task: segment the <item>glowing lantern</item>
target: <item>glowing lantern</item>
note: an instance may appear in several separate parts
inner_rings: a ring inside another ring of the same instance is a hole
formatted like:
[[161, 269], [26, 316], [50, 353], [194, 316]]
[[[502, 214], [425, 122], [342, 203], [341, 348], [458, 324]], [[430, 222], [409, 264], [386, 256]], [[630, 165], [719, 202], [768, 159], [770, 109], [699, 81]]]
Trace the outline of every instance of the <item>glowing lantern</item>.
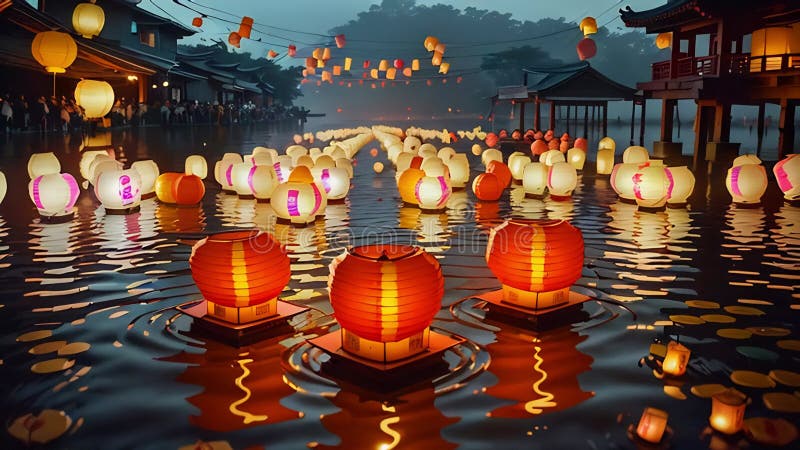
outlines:
[[7, 192], [7, 180], [3, 172], [0, 172], [0, 202], [1, 204]]
[[374, 68], [370, 70], [370, 77], [374, 79], [378, 79], [379, 77], [379, 70]]
[[608, 137], [603, 137], [598, 143], [598, 149], [608, 149], [615, 150], [616, 146], [615, 142], [612, 138]]
[[442, 62], [439, 66], [439, 73], [442, 74], [447, 74], [449, 70], [450, 66], [451, 65], [447, 62]]
[[267, 54], [268, 58], [272, 59], [276, 58], [279, 54], [279, 53], [271, 49], [270, 49]]
[[419, 59], [413, 59], [412, 61], [411, 68], [413, 71], [417, 71], [420, 70], [420, 66]]
[[560, 148], [561, 141], [558, 139], [552, 139], [549, 141], [547, 141], [549, 151], [550, 150], [559, 150]]
[[450, 181], [453, 188], [456, 189], [464, 188], [469, 180], [470, 172], [469, 162], [467, 156], [464, 154], [459, 153], [454, 155], [447, 160], [445, 164], [446, 164], [450, 173]]
[[311, 169], [314, 181], [325, 190], [329, 202], [344, 199], [348, 194], [350, 187], [350, 177], [346, 169], [336, 167], [331, 168], [315, 168]]
[[216, 181], [220, 184], [223, 191], [230, 192], [234, 192], [232, 176], [233, 165], [244, 161], [239, 153], [225, 153], [220, 161], [215, 164], [214, 176]]
[[81, 3], [77, 5], [73, 11], [72, 22], [74, 30], [85, 38], [89, 39], [100, 34], [105, 22], [105, 17], [103, 9], [93, 3]]
[[614, 166], [614, 149], [608, 148], [600, 148], [597, 153], [596, 168], [597, 174], [611, 174]]
[[396, 73], [397, 69], [393, 68], [388, 68], [386, 72], [386, 79], [390, 80], [394, 80], [396, 77]]
[[419, 207], [423, 210], [436, 211], [443, 210], [452, 192], [448, 177], [442, 176], [425, 176], [419, 179], [415, 187], [415, 196]]
[[208, 303], [208, 314], [232, 323], [247, 323], [277, 314], [277, 297], [289, 282], [290, 276], [290, 262], [285, 250], [271, 235], [253, 230], [221, 233], [207, 237], [197, 242], [193, 247], [189, 262], [193, 278], [202, 295]]
[[396, 168], [398, 176], [407, 169], [411, 167], [411, 163], [414, 158], [414, 154], [407, 152], [403, 152], [401, 151], [396, 158]]
[[503, 156], [501, 151], [497, 149], [489, 148], [481, 152], [481, 160], [487, 168], [489, 164], [492, 160], [493, 161], [503, 162]]
[[379, 71], [385, 71], [389, 68], [389, 64], [388, 60], [383, 59], [381, 60], [380, 60], [378, 68]]
[[630, 163], [641, 164], [646, 162], [650, 160], [649, 154], [646, 148], [639, 146], [629, 146], [623, 153], [623, 163]]
[[535, 139], [531, 145], [531, 151], [533, 155], [541, 155], [548, 151], [548, 145], [544, 140], [540, 139]]
[[775, 164], [773, 168], [773, 172], [779, 187], [784, 194], [784, 198], [790, 201], [797, 200], [800, 196], [800, 154], [789, 154], [782, 160]]
[[342, 48], [345, 46], [346, 42], [345, 35], [343, 34], [339, 34], [334, 37], [337, 48]]
[[668, 419], [668, 413], [662, 410], [655, 408], [649, 407], [644, 410], [636, 429], [636, 433], [638, 437], [648, 442], [654, 443], [658, 444], [661, 440], [665, 431]]
[[241, 37], [241, 38], [245, 38], [249, 39], [251, 37], [251, 33], [254, 22], [253, 18], [246, 16], [244, 16], [241, 21], [238, 33]]
[[497, 134], [489, 132], [484, 140], [485, 144], [486, 143], [487, 147], [494, 147], [498, 144], [499, 140], [499, 138]]
[[735, 159], [731, 168], [727, 171], [726, 184], [729, 192], [733, 198], [733, 202], [739, 204], [758, 204], [767, 187], [768, 179], [764, 166], [760, 164], [761, 161], [754, 155], [744, 155]]
[[265, 201], [270, 199], [275, 189], [279, 183], [277, 175], [272, 165], [258, 165], [249, 167], [246, 173], [242, 173], [242, 169], [238, 172], [234, 172], [234, 186], [243, 183], [247, 186], [249, 192], [242, 194], [245, 190], [237, 186], [237, 192], [242, 196], [251, 196], [257, 200], [261, 201]]
[[454, 156], [456, 153], [454, 149], [450, 147], [443, 147], [437, 152], [437, 156], [444, 162], [447, 162], [450, 158]]
[[288, 46], [287, 51], [288, 56], [293, 57], [297, 56], [296, 55], [296, 45], [292, 44]]
[[541, 162], [531, 162], [524, 167], [522, 180], [524, 192], [526, 196], [537, 198], [544, 195], [547, 183], [549, 172], [548, 166]]
[[658, 49], [664, 49], [672, 46], [672, 39], [673, 37], [672, 32], [664, 32], [657, 35], [655, 40], [655, 44]]
[[551, 166], [549, 170], [547, 186], [552, 200], [568, 200], [577, 185], [577, 171], [573, 166], [565, 162], [557, 162]]
[[712, 428], [724, 434], [734, 434], [742, 430], [744, 413], [746, 408], [746, 396], [734, 388], [729, 388], [724, 391], [713, 396], [712, 399], [712, 410], [709, 418], [709, 422]]
[[270, 202], [278, 217], [281, 219], [297, 224], [304, 224], [314, 221], [318, 215], [324, 214], [327, 203], [327, 197], [324, 191], [320, 189], [316, 183], [296, 182], [290, 181], [288, 182], [279, 184], [272, 193]]
[[40, 65], [44, 66], [46, 71], [52, 73], [64, 73], [69, 66], [73, 63], [77, 55], [77, 46], [74, 40], [69, 34], [55, 31], [46, 31], [37, 33], [32, 42], [31, 51], [34, 58]]
[[670, 341], [667, 347], [667, 351], [662, 366], [663, 372], [673, 376], [682, 376], [685, 372], [691, 353], [689, 349], [678, 342]]
[[397, 70], [403, 69], [403, 68], [405, 65], [404, 61], [401, 59], [396, 59], [393, 61], [393, 65]]
[[631, 202], [635, 202], [635, 194], [633, 188], [633, 177], [638, 170], [639, 164], [637, 163], [617, 163], [614, 167], [610, 176], [610, 181], [612, 188], [620, 198]]
[[580, 30], [583, 32], [584, 36], [588, 36], [588, 35], [597, 33], [598, 29], [597, 23], [595, 18], [589, 16], [582, 19], [579, 25]]
[[104, 81], [88, 80], [82, 80], [77, 85], [74, 94], [77, 104], [84, 109], [86, 118], [99, 118], [104, 116], [109, 113], [114, 104], [114, 92], [110, 84]]
[[[74, 206], [78, 198], [80, 191], [77, 181], [69, 174], [66, 173], [62, 174], [52, 174], [40, 175], [29, 182], [29, 195], [42, 218], [58, 218], [72, 215]], [[0, 189], [4, 196], [5, 181], [5, 177], [0, 178]]]
[[313, 183], [314, 179], [308, 166], [296, 166], [289, 175], [288, 182]]
[[375, 173], [382, 173], [383, 169], [384, 171], [384, 166], [382, 162], [375, 162], [373, 165], [373, 169]]
[[513, 154], [509, 156], [508, 164], [513, 180], [517, 182], [521, 183], [524, 176], [524, 172], [525, 166], [531, 163], [531, 158], [520, 153], [518, 154]]
[[403, 201], [404, 202], [410, 205], [418, 205], [418, 201], [416, 195], [416, 188], [419, 181], [421, 179], [425, 176], [425, 172], [414, 167], [404, 170], [397, 179], [398, 190]]
[[60, 162], [53, 152], [47, 152], [45, 153], [35, 153], [30, 156], [27, 167], [30, 180], [41, 175], [52, 174], [58, 174], [61, 170]]
[[186, 158], [185, 163], [185, 168], [184, 172], [188, 175], [193, 175], [197, 176], [202, 179], [206, 179], [208, 170], [206, 159], [200, 155], [191, 155]]
[[797, 30], [791, 26], [786, 26], [782, 27], [769, 27], [760, 29], [753, 31], [751, 40], [750, 63], [750, 72], [758, 72], [762, 71], [762, 62], [764, 70], [781, 70], [783, 55], [790, 55], [800, 52], [800, 35]]
[[334, 65], [332, 69], [332, 75], [335, 76], [340, 76], [342, 72], [342, 67], [338, 65]]
[[666, 175], [670, 181], [669, 185], [671, 188], [668, 194], [667, 204], [671, 206], [681, 206], [686, 204], [688, 197], [692, 194], [695, 184], [695, 178], [692, 172], [685, 166], [678, 167], [664, 167]]
[[668, 198], [672, 183], [663, 166], [656, 166], [645, 163], [639, 167], [637, 171], [633, 176], [633, 190], [636, 202], [640, 207], [651, 208], [660, 208], [664, 206]]
[[432, 36], [427, 36], [424, 41], [424, 46], [427, 51], [432, 52], [438, 44], [439, 42], [437, 38]]
[[200, 27], [203, 25], [203, 21], [202, 17], [194, 17], [192, 20], [192, 26], [196, 27]]
[[446, 45], [444, 43], [438, 42], [440, 43], [437, 43], [434, 49], [434, 53], [444, 54], [446, 49]]
[[583, 150], [585, 153], [588, 149], [588, 143], [586, 139], [584, 138], [576, 138], [573, 144], [573, 147], [576, 148]]
[[579, 171], [583, 169], [586, 159], [586, 153], [582, 148], [574, 147], [569, 149], [567, 153], [567, 160], [575, 169]]
[[324, 61], [326, 61], [330, 59], [331, 57], [331, 52], [330, 48], [326, 47], [323, 49], [322, 58], [320, 58]]
[[196, 205], [202, 201], [205, 193], [205, 187], [201, 178], [194, 175], [175, 172], [167, 172], [158, 176], [155, 183], [155, 189], [156, 195], [159, 201], [167, 204], [184, 205]]
[[97, 176], [101, 173], [108, 170], [122, 170], [123, 166], [122, 163], [111, 158], [106, 155], [98, 155], [93, 160], [89, 168], [90, 179], [88, 180], [93, 184], [95, 184]]
[[546, 165], [551, 166], [559, 162], [566, 162], [566, 159], [563, 153], [558, 150], [549, 150], [540, 156], [540, 161]]
[[503, 192], [504, 188], [499, 178], [494, 173], [490, 173], [481, 173], [473, 179], [472, 188], [475, 195], [479, 200], [488, 201], [495, 201], [499, 199]]
[[432, 155], [424, 157], [419, 169], [424, 171], [429, 176], [436, 176], [431, 174], [431, 171], [442, 172], [445, 166], [442, 160], [436, 156]]
[[370, 68], [370, 60], [364, 60], [362, 64], [363, 69], [367, 69]]
[[434, 53], [431, 60], [431, 64], [434, 66], [438, 66], [442, 64], [443, 58], [443, 54], [438, 52], [434, 52]]
[[444, 282], [441, 268], [436, 259], [420, 248], [393, 244], [367, 246], [352, 248], [332, 261], [328, 286], [334, 314], [342, 329], [342, 346], [344, 350], [368, 359], [387, 362], [405, 358], [428, 349], [429, 327], [435, 315], [441, 309], [441, 301], [444, 291]]
[[141, 179], [137, 170], [131, 169], [126, 170], [107, 170], [97, 174], [94, 183], [94, 187], [95, 195], [107, 211], [113, 213], [127, 213], [132, 212], [138, 207], [141, 200]]
[[[503, 297], [505, 302], [536, 310], [556, 306], [569, 300], [569, 290], [571, 285], [580, 278], [583, 265], [584, 246], [581, 232], [566, 221], [556, 220], [510, 220], [491, 230], [487, 246], [486, 255], [488, 266], [503, 285]], [[561, 163], [570, 168], [569, 164]]]
[[589, 37], [583, 39], [577, 44], [576, 49], [579, 59], [583, 61], [584, 60], [589, 59], [595, 56], [597, 51], [596, 43]]
[[352, 62], [352, 58], [348, 57], [347, 56], [344, 60], [344, 70], [346, 71], [350, 71], [351, 69]]
[[155, 195], [155, 184], [160, 172], [160, 171], [156, 163], [152, 160], [142, 160], [134, 162], [131, 166], [132, 169], [136, 170], [139, 174], [141, 182], [141, 198], [144, 199], [150, 198]]
[[421, 140], [416, 137], [412, 136], [407, 136], [403, 142], [403, 150], [408, 152], [412, 152], [416, 153], [422, 144]]
[[81, 158], [79, 162], [79, 170], [82, 177], [86, 180], [91, 180], [91, 172], [90, 170], [95, 158], [101, 155], [108, 158], [108, 154], [106, 151], [98, 150], [88, 150], [81, 153]]
[[492, 160], [486, 166], [486, 173], [492, 173], [496, 175], [503, 189], [507, 188], [511, 184], [512, 176], [510, 169], [507, 165], [500, 161]]
[[232, 46], [238, 48], [240, 48], [241, 35], [237, 32], [231, 32], [228, 37], [228, 43]]
[[324, 82], [332, 82], [332, 76], [330, 72], [328, 71], [322, 71], [321, 76], [321, 80]]

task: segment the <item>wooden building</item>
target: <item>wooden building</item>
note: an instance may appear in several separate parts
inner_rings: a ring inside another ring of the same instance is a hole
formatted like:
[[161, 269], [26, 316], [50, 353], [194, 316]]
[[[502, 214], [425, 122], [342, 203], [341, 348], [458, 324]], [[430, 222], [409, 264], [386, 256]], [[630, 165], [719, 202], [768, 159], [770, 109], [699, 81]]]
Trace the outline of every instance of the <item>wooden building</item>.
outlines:
[[666, 4], [646, 11], [620, 10], [621, 18], [628, 27], [642, 27], [649, 33], [671, 33], [671, 59], [652, 64], [652, 80], [638, 83], [645, 99], [662, 99], [660, 142], [655, 143], [656, 153], [680, 151], [680, 144], [672, 142], [673, 115], [677, 100], [687, 99], [694, 100], [697, 106], [695, 126], [694, 161], [714, 160], [722, 154], [730, 156], [738, 153], [739, 144], [730, 142], [731, 105], [758, 105], [758, 150], [760, 150], [764, 126], [764, 104], [769, 103], [780, 104], [779, 133], [779, 157], [792, 152], [795, 132], [794, 125], [795, 110], [800, 100], [800, 2], [793, 0], [668, 0]]

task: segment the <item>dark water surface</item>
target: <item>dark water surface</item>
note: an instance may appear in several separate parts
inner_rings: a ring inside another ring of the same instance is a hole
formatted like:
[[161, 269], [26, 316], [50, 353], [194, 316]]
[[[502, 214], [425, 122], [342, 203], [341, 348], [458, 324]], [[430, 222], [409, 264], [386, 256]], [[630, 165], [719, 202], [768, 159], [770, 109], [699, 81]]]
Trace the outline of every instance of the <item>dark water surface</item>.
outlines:
[[[54, 448], [176, 448], [202, 441], [226, 441], [235, 448], [445, 449], [592, 448], [637, 448], [625, 433], [648, 405], [669, 411], [673, 448], [708, 448], [711, 437], [706, 431], [711, 401], [689, 392], [693, 386], [710, 383], [734, 386], [729, 374], [740, 369], [766, 374], [775, 369], [800, 371], [797, 330], [800, 291], [800, 207], [784, 205], [772, 176], [763, 207], [745, 209], [732, 206], [721, 177], [700, 178], [688, 208], [647, 214], [617, 200], [607, 178], [586, 170], [571, 202], [526, 199], [518, 187], [495, 203], [476, 202], [471, 192], [456, 192], [444, 214], [429, 214], [402, 206], [385, 153], [370, 157], [371, 143], [358, 154], [352, 189], [345, 205], [329, 205], [325, 219], [303, 229], [277, 223], [269, 205], [222, 194], [210, 178], [202, 208], [176, 208], [144, 200], [139, 214], [108, 216], [90, 191], [81, 191], [76, 219], [67, 224], [41, 224], [27, 195], [26, 161], [32, 151], [56, 151], [65, 170], [78, 176], [76, 143], [57, 135], [44, 141], [26, 135], [1, 145], [2, 169], [9, 178], [9, 193], [0, 209], [0, 375], [0, 413], [7, 427], [18, 416], [47, 409], [63, 410], [74, 422], [69, 432], [49, 445]], [[394, 395], [369, 392], [356, 380], [334, 380], [318, 370], [328, 357], [305, 343], [305, 339], [336, 329], [326, 291], [329, 262], [349, 245], [386, 240], [422, 245], [439, 259], [447, 280], [443, 308], [432, 325], [440, 332], [462, 335], [467, 341], [444, 355], [453, 372]], [[290, 250], [293, 277], [281, 298], [313, 308], [294, 322], [298, 332], [237, 349], [202, 338], [192, 328], [192, 320], [174, 308], [200, 299], [187, 265], [192, 243], [206, 234], [234, 228], [258, 228], [270, 231]], [[489, 230], [510, 217], [568, 219], [584, 233], [585, 267], [577, 288], [596, 297], [565, 323], [537, 331], [489, 320], [475, 294], [500, 287], [483, 259]], [[290, 142], [291, 130], [205, 128], [165, 130], [115, 131], [120, 160], [155, 159], [163, 172], [181, 170], [186, 154], [204, 153], [210, 165], [225, 152], [249, 153], [256, 144], [283, 149]], [[648, 366], [639, 364], [654, 342], [676, 338], [693, 350], [688, 373], [680, 379], [659, 379]], [[779, 384], [765, 389], [736, 386], [752, 398], [745, 417], [784, 417], [797, 425], [799, 415], [769, 410], [761, 395], [773, 392], [797, 393], [798, 388]], [[60, 357], [69, 369], [35, 374], [33, 366]], [[749, 329], [751, 336], [742, 340], [720, 337], [718, 329]], [[22, 445], [3, 430], [0, 448], [15, 448]], [[387, 170], [377, 175], [371, 170], [374, 160], [386, 162]], [[452, 145], [460, 152], [469, 151], [472, 141]], [[469, 155], [474, 172], [482, 169], [476, 156]], [[27, 332], [53, 333], [32, 341]], [[681, 316], [704, 317], [700, 326]], [[618, 154], [628, 139], [618, 138]]]

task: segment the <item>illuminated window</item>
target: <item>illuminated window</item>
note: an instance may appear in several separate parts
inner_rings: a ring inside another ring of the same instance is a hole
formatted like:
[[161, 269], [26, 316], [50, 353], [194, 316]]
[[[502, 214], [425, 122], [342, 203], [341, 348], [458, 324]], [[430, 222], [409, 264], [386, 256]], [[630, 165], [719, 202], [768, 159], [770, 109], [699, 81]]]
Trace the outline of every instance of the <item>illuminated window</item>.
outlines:
[[156, 33], [152, 31], [143, 31], [145, 30], [139, 32], [140, 42], [142, 44], [154, 48], [156, 45]]
[[136, 34], [138, 31], [138, 27], [137, 22], [133, 21], [131, 21], [131, 25], [130, 30], [131, 34]]

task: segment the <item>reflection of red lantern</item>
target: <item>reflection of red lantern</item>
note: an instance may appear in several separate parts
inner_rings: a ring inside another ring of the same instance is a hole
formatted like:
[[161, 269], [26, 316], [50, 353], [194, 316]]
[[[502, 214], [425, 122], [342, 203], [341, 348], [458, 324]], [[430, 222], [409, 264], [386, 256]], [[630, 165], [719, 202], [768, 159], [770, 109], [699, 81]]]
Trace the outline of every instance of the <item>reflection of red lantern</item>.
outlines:
[[368, 69], [370, 66], [370, 60], [366, 59], [363, 62], [363, 67], [364, 69]]
[[486, 258], [489, 267], [503, 285], [503, 298], [506, 302], [534, 309], [542, 309], [556, 306], [569, 301], [569, 288], [582, 274], [584, 247], [581, 232], [566, 221], [556, 220], [515, 220], [507, 221], [491, 231], [487, 247]]
[[195, 205], [201, 201], [205, 193], [205, 188], [202, 179], [194, 175], [188, 175], [181, 173], [168, 172], [160, 175], [156, 180], [155, 187], [156, 195], [159, 201], [169, 204], [188, 205]]
[[404, 61], [401, 59], [395, 59], [393, 62], [393, 66], [398, 70], [403, 68], [404, 66]]
[[244, 323], [268, 317], [277, 314], [277, 297], [288, 283], [290, 276], [290, 261], [284, 249], [271, 235], [253, 230], [221, 233], [207, 237], [197, 242], [194, 246], [189, 260], [192, 276], [201, 293], [208, 302], [208, 315], [235, 323]]
[[597, 49], [595, 42], [589, 37], [583, 39], [577, 44], [576, 49], [579, 59], [582, 60], [590, 59], [596, 55]]
[[329, 284], [330, 298], [336, 319], [342, 325], [342, 343], [344, 350], [372, 360], [385, 361], [397, 360], [423, 351], [428, 347], [429, 327], [435, 314], [440, 310], [444, 287], [444, 282], [440, 266], [436, 259], [420, 248], [393, 244], [376, 244], [351, 249], [331, 262]]

